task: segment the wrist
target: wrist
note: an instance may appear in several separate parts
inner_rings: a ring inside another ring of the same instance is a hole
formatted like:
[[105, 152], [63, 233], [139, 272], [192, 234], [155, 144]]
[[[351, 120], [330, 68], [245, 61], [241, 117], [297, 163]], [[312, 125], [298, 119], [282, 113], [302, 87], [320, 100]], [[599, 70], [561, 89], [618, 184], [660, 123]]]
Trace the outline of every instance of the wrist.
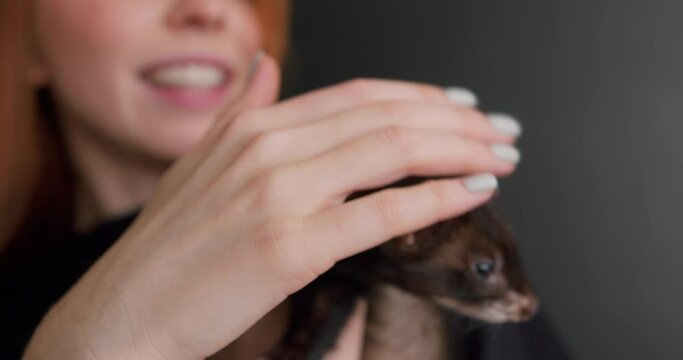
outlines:
[[[101, 359], [132, 359], [171, 360], [171, 358], [164, 356], [146, 339], [133, 337], [131, 333], [124, 335], [114, 331], [114, 326], [110, 327], [102, 326], [83, 319], [87, 318], [61, 308], [57, 303], [42, 320], [32, 336], [30, 341], [25, 350], [22, 359], [27, 360], [58, 359], [88, 360]], [[104, 315], [100, 314], [104, 320]]]

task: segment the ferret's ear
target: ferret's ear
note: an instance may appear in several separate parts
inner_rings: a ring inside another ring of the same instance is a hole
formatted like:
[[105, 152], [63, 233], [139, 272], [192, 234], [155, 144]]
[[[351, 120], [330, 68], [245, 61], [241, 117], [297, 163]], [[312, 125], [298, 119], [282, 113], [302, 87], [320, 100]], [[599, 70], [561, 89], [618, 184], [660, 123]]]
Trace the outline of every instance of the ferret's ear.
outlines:
[[397, 238], [393, 241], [393, 246], [395, 251], [400, 254], [409, 255], [416, 254], [419, 250], [419, 245], [417, 241], [415, 233], [409, 233], [411, 234], [404, 235]]
[[396, 237], [380, 246], [379, 248], [381, 252], [390, 257], [397, 259], [408, 259], [418, 257], [421, 252], [420, 249], [420, 245], [415, 233], [408, 234]]
[[439, 237], [434, 234], [431, 228], [427, 228], [420, 231], [411, 233], [396, 237], [381, 246], [382, 251], [390, 256], [395, 256], [407, 259], [411, 259], [424, 258], [429, 256], [438, 248], [442, 241]]

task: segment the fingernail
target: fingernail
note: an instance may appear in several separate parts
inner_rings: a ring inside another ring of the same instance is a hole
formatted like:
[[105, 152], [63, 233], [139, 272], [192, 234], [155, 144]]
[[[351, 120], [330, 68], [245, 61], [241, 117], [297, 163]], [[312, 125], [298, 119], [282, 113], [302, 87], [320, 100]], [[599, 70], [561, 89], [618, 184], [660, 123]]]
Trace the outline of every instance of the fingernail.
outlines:
[[509, 115], [500, 113], [488, 113], [487, 117], [492, 126], [500, 133], [517, 137], [522, 133], [522, 128], [520, 123], [516, 119]]
[[478, 100], [476, 95], [471, 91], [467, 89], [459, 87], [446, 87], [445, 90], [446, 95], [449, 100], [454, 103], [461, 106], [472, 107], [476, 107], [478, 104]]
[[468, 191], [473, 192], [482, 192], [489, 191], [498, 187], [498, 183], [497, 179], [493, 174], [489, 173], [483, 173], [463, 178], [463, 182]]
[[491, 149], [495, 156], [502, 160], [514, 163], [518, 163], [521, 157], [519, 150], [515, 147], [510, 145], [502, 144], [491, 144]]
[[265, 54], [264, 50], [260, 49], [259, 49], [254, 56], [249, 68], [248, 73], [248, 79], [251, 79], [258, 65], [263, 58]]

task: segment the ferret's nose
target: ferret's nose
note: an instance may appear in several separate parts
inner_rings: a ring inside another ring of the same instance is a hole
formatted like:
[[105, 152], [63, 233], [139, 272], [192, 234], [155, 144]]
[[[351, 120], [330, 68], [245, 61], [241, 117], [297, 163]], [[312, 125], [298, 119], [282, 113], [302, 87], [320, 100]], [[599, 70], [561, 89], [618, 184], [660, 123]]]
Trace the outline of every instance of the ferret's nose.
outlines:
[[539, 305], [539, 301], [537, 297], [533, 296], [527, 296], [519, 305], [519, 310], [518, 314], [519, 314], [520, 321], [527, 321], [531, 319], [535, 315], [538, 310]]

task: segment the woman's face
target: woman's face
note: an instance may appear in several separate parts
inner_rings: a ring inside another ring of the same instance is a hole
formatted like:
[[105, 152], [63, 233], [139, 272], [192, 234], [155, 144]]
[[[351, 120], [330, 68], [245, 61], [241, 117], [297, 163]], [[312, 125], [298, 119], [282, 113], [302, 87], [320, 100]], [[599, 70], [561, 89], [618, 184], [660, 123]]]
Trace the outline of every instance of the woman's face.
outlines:
[[57, 101], [65, 127], [76, 129], [101, 142], [157, 160], [173, 160], [198, 140], [215, 116], [235, 99], [246, 82], [252, 58], [261, 45], [261, 35], [257, 16], [251, 0], [36, 0], [36, 28], [39, 53], [36, 72], [51, 89]]

